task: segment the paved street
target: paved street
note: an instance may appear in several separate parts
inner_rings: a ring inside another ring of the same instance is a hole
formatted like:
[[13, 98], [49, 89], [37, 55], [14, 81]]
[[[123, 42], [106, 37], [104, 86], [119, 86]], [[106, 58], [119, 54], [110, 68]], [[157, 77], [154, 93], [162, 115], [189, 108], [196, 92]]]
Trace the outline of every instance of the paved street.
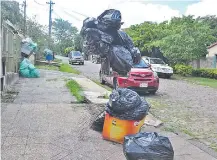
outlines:
[[[216, 96], [217, 94], [217, 90], [209, 87], [197, 85], [181, 80], [170, 79], [166, 79], [160, 78], [160, 86], [159, 90], [155, 96], [146, 96], [147, 100], [153, 102], [154, 107], [150, 110], [154, 115], [165, 122], [165, 126], [174, 131], [180, 131], [188, 135], [192, 138], [199, 139], [205, 146], [209, 148], [211, 147], [216, 150], [217, 148], [217, 124], [216, 126], [217, 119], [217, 115], [216, 108], [217, 100]], [[85, 75], [91, 79], [98, 80], [98, 74], [100, 66], [99, 64], [93, 64], [92, 62], [86, 61], [84, 66], [78, 65], [73, 65], [73, 67], [81, 71]]]

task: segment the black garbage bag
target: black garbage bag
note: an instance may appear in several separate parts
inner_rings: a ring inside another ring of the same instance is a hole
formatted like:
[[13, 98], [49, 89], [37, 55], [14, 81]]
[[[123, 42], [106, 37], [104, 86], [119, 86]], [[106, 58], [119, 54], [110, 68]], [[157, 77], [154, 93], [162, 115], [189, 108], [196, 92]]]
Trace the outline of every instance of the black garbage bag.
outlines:
[[104, 110], [103, 112], [99, 114], [92, 124], [91, 127], [92, 129], [96, 131], [101, 132], [103, 131], [104, 122], [105, 118], [105, 113], [106, 113]]
[[123, 42], [122, 43], [124, 47], [130, 51], [133, 61], [134, 64], [136, 64], [140, 61], [141, 57], [141, 54], [138, 48], [136, 46], [135, 48], [132, 40], [130, 36], [128, 35], [127, 34], [127, 33], [122, 31], [118, 31], [119, 35], [121, 38]]
[[125, 111], [131, 110], [137, 108], [140, 104], [141, 106], [142, 101], [140, 97], [135, 91], [125, 88], [119, 88], [117, 89], [112, 91], [112, 92], [109, 97], [109, 103], [112, 110], [113, 111], [117, 113], [123, 113]]
[[167, 137], [161, 136], [159, 136], [156, 132], [152, 133], [147, 132], [143, 133], [139, 133], [135, 135], [130, 135], [125, 137], [123, 146], [123, 150], [126, 158], [128, 159], [126, 160], [173, 160], [174, 158], [174, 153], [172, 145], [170, 141]]
[[97, 29], [93, 28], [88, 28], [83, 31], [83, 37], [84, 41], [83, 42], [83, 48], [86, 54], [89, 55], [100, 55], [101, 57], [105, 57], [106, 55], [110, 53], [111, 49], [111, 44], [113, 40], [112, 36], [109, 35]]
[[107, 31], [109, 29], [118, 30], [120, 29], [122, 24], [124, 23], [120, 21], [122, 20], [121, 12], [119, 10], [111, 9], [107, 10], [105, 10], [101, 15], [97, 17], [98, 22], [97, 27], [99, 29], [102, 31]]
[[118, 46], [114, 46], [113, 45], [112, 50], [110, 54], [110, 66], [111, 66], [113, 71], [115, 71], [120, 74], [126, 75], [131, 69], [133, 65], [133, 60], [131, 54], [127, 49], [122, 46], [120, 46], [116, 45]]
[[84, 36], [85, 32], [86, 29], [89, 28], [97, 28], [97, 23], [98, 23], [96, 19], [92, 17], [90, 17], [86, 18], [83, 22], [83, 25], [80, 32], [81, 36]]
[[149, 106], [147, 102], [143, 101], [140, 105], [135, 108], [131, 110], [128, 110], [124, 111], [121, 113], [114, 112], [111, 108], [111, 107], [108, 102], [106, 105], [106, 112], [110, 114], [113, 117], [115, 117], [122, 120], [128, 120], [139, 121], [141, 120], [148, 114]]

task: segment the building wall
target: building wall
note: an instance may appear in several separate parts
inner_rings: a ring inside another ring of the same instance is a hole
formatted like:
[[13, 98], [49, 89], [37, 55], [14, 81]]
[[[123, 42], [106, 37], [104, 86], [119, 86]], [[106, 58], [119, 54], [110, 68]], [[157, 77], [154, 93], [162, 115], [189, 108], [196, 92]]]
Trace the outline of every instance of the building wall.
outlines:
[[196, 60], [193, 61], [189, 64], [194, 68], [217, 68], [217, 66], [215, 62], [213, 61], [216, 61], [216, 57], [214, 56], [212, 57], [203, 58]]
[[217, 55], [217, 45], [213, 46], [212, 48], [208, 49], [208, 57], [212, 57], [216, 55]]
[[21, 42], [21, 37], [15, 31], [15, 30], [8, 21], [3, 21], [3, 22], [1, 25], [1, 57], [1, 91], [5, 90], [7, 87], [8, 86], [12, 84], [17, 80], [19, 76], [18, 72], [19, 66]]

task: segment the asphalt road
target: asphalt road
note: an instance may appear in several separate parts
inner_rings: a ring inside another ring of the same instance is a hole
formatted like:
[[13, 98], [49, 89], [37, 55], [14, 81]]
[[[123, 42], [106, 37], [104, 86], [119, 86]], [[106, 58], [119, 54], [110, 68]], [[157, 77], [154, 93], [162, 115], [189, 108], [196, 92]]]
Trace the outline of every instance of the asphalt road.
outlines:
[[71, 65], [74, 66], [72, 67], [80, 71], [82, 74], [90, 79], [94, 80], [98, 80], [99, 82], [99, 74], [100, 68], [100, 64], [95, 64], [89, 61], [85, 61], [84, 64], [84, 65], [75, 64]]
[[[166, 79], [160, 78], [160, 86], [158, 91], [155, 96], [146, 96], [147, 100], [152, 103], [152, 107], [151, 112], [157, 117], [164, 121], [166, 127], [174, 131], [178, 130], [187, 134], [194, 138], [198, 139], [209, 147], [213, 146], [217, 148], [217, 114], [216, 110], [217, 104], [217, 89], [212, 88], [195, 84], [181, 80], [175, 79]], [[82, 74], [91, 79], [98, 80], [99, 78], [98, 74], [99, 74], [100, 64], [94, 64], [89, 61], [85, 61], [85, 65], [71, 65], [75, 68], [82, 72]]]

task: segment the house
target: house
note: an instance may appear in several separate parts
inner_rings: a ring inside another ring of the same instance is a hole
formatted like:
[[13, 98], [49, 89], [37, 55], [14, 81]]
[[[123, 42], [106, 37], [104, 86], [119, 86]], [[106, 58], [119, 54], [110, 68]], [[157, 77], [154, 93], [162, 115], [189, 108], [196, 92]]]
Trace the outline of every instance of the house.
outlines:
[[207, 57], [212, 57], [217, 56], [217, 42], [214, 43], [207, 48], [208, 52]]
[[207, 53], [206, 57], [202, 57], [199, 59], [195, 60], [191, 62], [190, 61], [190, 65], [194, 68], [217, 68], [217, 42], [214, 43], [208, 47], [207, 48], [208, 55]]

